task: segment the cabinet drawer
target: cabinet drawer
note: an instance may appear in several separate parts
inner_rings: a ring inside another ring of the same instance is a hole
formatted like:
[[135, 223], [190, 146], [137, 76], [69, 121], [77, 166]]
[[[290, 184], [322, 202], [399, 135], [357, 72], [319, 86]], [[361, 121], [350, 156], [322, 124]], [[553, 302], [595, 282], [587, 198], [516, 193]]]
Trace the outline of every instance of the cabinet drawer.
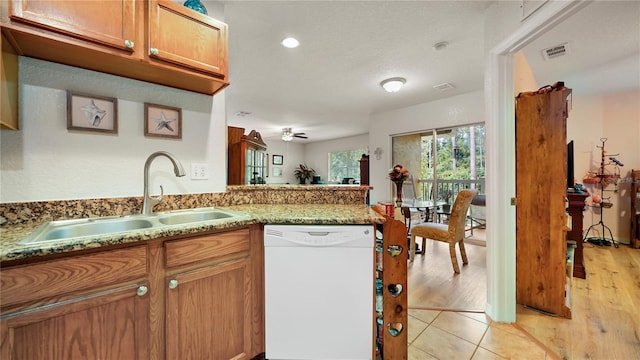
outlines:
[[213, 234], [186, 239], [168, 241], [164, 244], [166, 257], [166, 267], [172, 267], [212, 259], [236, 253], [248, 252], [250, 248], [250, 242], [249, 229], [242, 229], [233, 231]]
[[107, 251], [95, 254], [49, 261], [48, 262], [3, 269], [0, 284], [1, 293], [0, 298], [3, 307], [27, 301], [70, 293], [144, 277], [147, 273], [147, 246], [139, 246], [130, 248]]

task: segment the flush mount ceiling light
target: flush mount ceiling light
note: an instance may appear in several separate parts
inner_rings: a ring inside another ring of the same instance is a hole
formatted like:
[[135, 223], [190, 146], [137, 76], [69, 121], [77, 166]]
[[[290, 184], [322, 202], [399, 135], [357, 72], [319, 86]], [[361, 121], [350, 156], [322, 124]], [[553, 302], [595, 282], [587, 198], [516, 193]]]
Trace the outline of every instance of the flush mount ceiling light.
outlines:
[[288, 38], [283, 39], [281, 43], [284, 46], [288, 48], [295, 48], [299, 46], [300, 44], [298, 40], [292, 37], [288, 37]]
[[397, 77], [393, 78], [390, 78], [382, 81], [380, 84], [387, 92], [396, 92], [400, 90], [406, 82], [406, 79], [401, 77]]
[[282, 140], [285, 141], [292, 141], [293, 139], [293, 133], [291, 128], [284, 128], [282, 134]]

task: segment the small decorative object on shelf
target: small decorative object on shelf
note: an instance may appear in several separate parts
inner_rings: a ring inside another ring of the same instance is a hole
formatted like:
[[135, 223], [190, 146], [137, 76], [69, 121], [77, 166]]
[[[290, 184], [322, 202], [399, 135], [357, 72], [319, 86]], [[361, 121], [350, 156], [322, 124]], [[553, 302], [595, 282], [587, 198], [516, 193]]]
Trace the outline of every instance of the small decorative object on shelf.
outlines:
[[389, 170], [389, 179], [396, 184], [396, 205], [399, 206], [401, 205], [403, 200], [402, 197], [402, 188], [403, 182], [409, 178], [409, 174], [408, 170], [401, 165], [397, 163], [393, 168]]
[[204, 5], [200, 0], [186, 0], [183, 4], [184, 6], [196, 11], [205, 15], [208, 15], [207, 9]]

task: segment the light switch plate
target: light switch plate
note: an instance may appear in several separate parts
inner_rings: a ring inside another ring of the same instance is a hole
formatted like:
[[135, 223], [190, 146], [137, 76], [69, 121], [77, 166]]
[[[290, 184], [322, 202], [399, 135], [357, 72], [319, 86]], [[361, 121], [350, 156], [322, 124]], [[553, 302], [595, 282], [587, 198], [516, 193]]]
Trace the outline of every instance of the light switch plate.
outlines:
[[203, 163], [192, 163], [191, 166], [191, 179], [196, 180], [205, 180], [209, 178], [209, 176], [208, 165]]

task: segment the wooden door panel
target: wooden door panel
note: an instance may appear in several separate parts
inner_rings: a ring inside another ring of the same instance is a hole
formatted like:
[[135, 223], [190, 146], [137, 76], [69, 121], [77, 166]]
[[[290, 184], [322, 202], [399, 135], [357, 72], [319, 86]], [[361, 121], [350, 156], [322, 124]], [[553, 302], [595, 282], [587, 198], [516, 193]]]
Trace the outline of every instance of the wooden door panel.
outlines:
[[[170, 1], [151, 1], [149, 26], [150, 32], [149, 47], [157, 50], [150, 50], [150, 56], [153, 58], [181, 65], [211, 74], [225, 80], [227, 76], [227, 24], [198, 13], [190, 9]], [[165, 31], [169, 29], [180, 29], [180, 31]]]
[[566, 163], [566, 98], [571, 91], [563, 90], [543, 94], [525, 95], [518, 98], [516, 109], [516, 172], [517, 176], [516, 189], [517, 202], [516, 213], [516, 233], [517, 243], [516, 260], [517, 302], [532, 307], [555, 314], [564, 315], [566, 250], [565, 229]]
[[149, 313], [149, 295], [138, 296], [136, 292], [137, 285], [101, 293], [78, 301], [61, 303], [2, 317], [1, 331], [3, 359], [28, 359], [32, 360], [51, 359], [148, 359]]
[[12, 0], [10, 4], [10, 16], [12, 20], [29, 24], [38, 27], [78, 38], [83, 40], [108, 46], [127, 51], [134, 51], [125, 45], [125, 40], [136, 41], [135, 18], [135, 0], [106, 1], [102, 0], [86, 0], [81, 2], [73, 1], [54, 1]]
[[249, 358], [251, 342], [251, 278], [248, 259], [241, 259], [216, 266], [173, 276], [167, 279], [167, 288], [170, 280], [178, 281], [176, 288], [167, 290], [167, 317], [166, 321], [167, 359], [176, 359], [180, 358], [220, 360]]

